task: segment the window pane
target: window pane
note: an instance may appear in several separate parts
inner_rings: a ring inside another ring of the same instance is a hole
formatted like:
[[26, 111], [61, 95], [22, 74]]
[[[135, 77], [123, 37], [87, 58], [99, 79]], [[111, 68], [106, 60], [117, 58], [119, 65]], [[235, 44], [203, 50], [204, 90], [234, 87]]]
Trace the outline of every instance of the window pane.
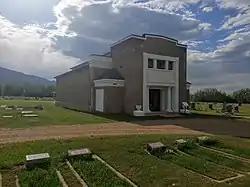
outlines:
[[173, 70], [174, 66], [173, 68], [174, 62], [173, 61], [169, 61], [168, 64], [168, 70]]
[[165, 69], [166, 68], [166, 64], [165, 66], [166, 63], [165, 60], [157, 60], [157, 69]]
[[148, 68], [153, 68], [154, 66], [154, 60], [149, 58], [148, 61]]

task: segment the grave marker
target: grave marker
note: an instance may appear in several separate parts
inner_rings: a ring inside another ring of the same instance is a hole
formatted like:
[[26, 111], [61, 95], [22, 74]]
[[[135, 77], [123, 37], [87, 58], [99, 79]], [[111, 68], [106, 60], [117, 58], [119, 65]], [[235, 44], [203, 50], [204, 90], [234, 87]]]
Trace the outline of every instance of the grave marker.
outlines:
[[91, 157], [92, 155], [92, 153], [90, 149], [88, 148], [82, 148], [84, 149], [80, 149], [68, 150], [68, 157]]
[[13, 118], [15, 116], [1, 116], [4, 118]]
[[22, 115], [22, 117], [38, 117], [38, 115], [36, 114], [24, 114], [26, 115]]
[[33, 167], [42, 165], [42, 166], [50, 164], [50, 155], [47, 153], [42, 153], [38, 154], [26, 155], [26, 167], [29, 168], [33, 168]]
[[165, 145], [161, 142], [157, 142], [153, 143], [148, 143], [147, 146], [147, 151], [152, 154], [164, 153], [166, 150], [167, 149]]

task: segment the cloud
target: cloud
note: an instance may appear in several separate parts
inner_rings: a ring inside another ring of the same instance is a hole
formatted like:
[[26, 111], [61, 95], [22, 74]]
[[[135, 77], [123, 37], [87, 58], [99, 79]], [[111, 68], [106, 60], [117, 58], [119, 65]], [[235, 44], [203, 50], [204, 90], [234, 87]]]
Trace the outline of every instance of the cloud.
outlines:
[[238, 27], [247, 25], [250, 26], [250, 8], [247, 10], [246, 10], [243, 12], [238, 13], [235, 17], [229, 17], [223, 24], [220, 29], [231, 29], [238, 28]]
[[204, 12], [212, 12], [213, 11], [213, 7], [205, 7], [201, 10]]
[[[121, 38], [131, 34], [153, 33], [157, 34], [166, 35], [184, 41], [195, 39], [207, 34], [211, 31], [211, 24], [202, 22], [193, 18], [186, 18], [180, 15], [172, 14], [164, 12], [154, 11], [147, 8], [143, 8], [139, 6], [127, 6], [121, 7], [121, 4], [117, 3], [115, 7], [111, 2], [107, 2], [98, 3], [89, 5], [69, 6], [62, 6], [65, 8], [58, 11], [58, 15], [61, 15], [61, 20], [68, 20], [63, 23], [62, 27], [67, 27], [67, 31], [77, 35], [69, 40], [66, 36], [58, 38], [58, 46], [62, 48], [63, 43], [71, 47], [72, 51], [70, 53], [78, 57], [83, 56], [92, 49], [94, 53], [102, 51], [101, 48], [108, 50], [107, 46], [113, 42]], [[66, 42], [61, 42], [61, 40], [68, 41]]]
[[48, 31], [40, 27], [34, 26], [27, 26], [20, 28], [16, 25], [10, 22], [4, 18], [0, 16], [0, 29], [1, 33], [0, 40], [1, 51], [0, 66], [24, 72], [30, 74], [34, 74], [42, 77], [51, 78], [58, 74], [68, 70], [71, 66], [75, 65], [78, 60], [72, 57], [68, 57], [62, 54], [59, 50], [55, 51], [51, 46], [53, 42], [50, 38], [44, 37]]
[[55, 22], [56, 18], [53, 13], [53, 6], [54, 6], [60, 1], [58, 0], [17, 0], [0, 0], [0, 15], [3, 15], [7, 19], [12, 22], [19, 25], [32, 24], [37, 23], [41, 24], [45, 24], [51, 22]]
[[[81, 59], [84, 60], [90, 53], [103, 53], [109, 51], [109, 44], [131, 34], [151, 33], [164, 35], [175, 38], [188, 45], [188, 63], [189, 79], [192, 83], [192, 90], [204, 87], [217, 87], [226, 90], [231, 90], [243, 87], [250, 87], [249, 83], [250, 75], [249, 71], [250, 67], [250, 39], [249, 0], [134, 0], [51, 0], [37, 1], [23, 0], [20, 5], [14, 0], [0, 1], [0, 39], [1, 53], [0, 66], [25, 72], [49, 78], [67, 70]], [[207, 18], [206, 12], [210, 11], [223, 18], [212, 20]], [[215, 30], [220, 24], [220, 29]]]
[[189, 79], [193, 82], [194, 86], [193, 89], [204, 87], [215, 87], [226, 90], [230, 90], [238, 88], [246, 87], [250, 87], [250, 72], [249, 74], [250, 66], [250, 48], [249, 50], [250, 42], [250, 31], [245, 31], [247, 32], [242, 32], [230, 34], [223, 42], [226, 42], [222, 45], [218, 45], [216, 49], [210, 52], [206, 53], [199, 51], [194, 51], [190, 50], [188, 57], [189, 62], [188, 66], [189, 72]]

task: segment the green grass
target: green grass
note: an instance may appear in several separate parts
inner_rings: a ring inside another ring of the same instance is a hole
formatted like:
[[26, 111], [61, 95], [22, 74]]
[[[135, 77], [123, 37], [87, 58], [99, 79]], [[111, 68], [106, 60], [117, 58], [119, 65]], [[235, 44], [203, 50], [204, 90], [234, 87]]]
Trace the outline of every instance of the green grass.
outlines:
[[[220, 113], [216, 113], [216, 112], [215, 108], [216, 109], [215, 105], [213, 105], [214, 110], [210, 110], [209, 107], [209, 103], [203, 102], [197, 102], [200, 104], [196, 104], [196, 109], [199, 109], [197, 110], [191, 111], [194, 113], [200, 114], [217, 115], [221, 115]], [[234, 115], [244, 116], [250, 116], [250, 104], [241, 104], [243, 105], [239, 107], [239, 111], [241, 111], [237, 114]], [[222, 103], [220, 103], [217, 105], [221, 107], [219, 108], [222, 108]], [[201, 111], [201, 110], [203, 107], [203, 106], [205, 107], [205, 111]]]
[[227, 169], [213, 163], [204, 159], [199, 158], [192, 156], [184, 155], [186, 156], [170, 154], [165, 154], [165, 155], [160, 157], [160, 158], [178, 165], [185, 168], [189, 169], [196, 172], [207, 176], [217, 180], [223, 180], [223, 179], [231, 177], [236, 176], [233, 172]]
[[20, 185], [22, 187], [42, 187], [40, 186], [47, 187], [61, 187], [60, 181], [59, 180], [54, 169], [50, 169], [46, 170], [46, 169], [37, 168], [29, 171], [25, 170], [24, 171], [20, 171], [19, 176], [18, 174]]
[[86, 160], [82, 159], [82, 160], [79, 159], [77, 160], [72, 161], [72, 165], [79, 174], [82, 177], [89, 187], [128, 187], [130, 186], [126, 181], [121, 179], [113, 172], [102, 163], [99, 161], [94, 159], [92, 160]]
[[[24, 100], [0, 100], [0, 105], [13, 105], [30, 106], [34, 106], [38, 105], [43, 104], [45, 109], [41, 111], [34, 111], [35, 113], [39, 115], [39, 117], [35, 118], [21, 118], [20, 113], [20, 111], [15, 110], [11, 111], [7, 111], [3, 109], [0, 109], [0, 128], [3, 127], [11, 128], [14, 127], [28, 127], [50, 125], [63, 125], [67, 124], [71, 125], [78, 124], [82, 124], [103, 123], [114, 122], [114, 120], [109, 119], [103, 116], [104, 117], [97, 116], [93, 114], [78, 112], [66, 109], [60, 107], [56, 107], [52, 101], [46, 101]], [[1, 117], [5, 115], [12, 115], [17, 117], [15, 118], [3, 118]]]
[[[169, 161], [155, 158], [155, 156], [149, 155], [145, 151], [145, 145], [150, 142], [162, 141], [166, 144], [173, 144], [176, 139], [185, 138], [194, 138], [193, 136], [175, 135], [139, 135], [137, 136], [102, 137], [86, 138], [81, 138], [65, 140], [50, 140], [31, 142], [0, 145], [0, 172], [2, 173], [13, 165], [24, 161], [26, 154], [30, 154], [46, 152], [50, 153], [53, 167], [61, 170], [60, 164], [64, 162], [64, 159], [68, 149], [88, 147], [95, 153], [97, 154], [117, 170], [140, 186], [147, 187], [161, 187], [165, 186], [192, 187], [196, 186], [203, 187], [245, 187], [249, 186], [250, 180], [250, 176], [244, 177], [238, 180], [223, 184], [217, 184], [203, 177], [188, 170], [184, 167]], [[250, 149], [250, 140], [237, 138], [215, 136], [220, 140], [233, 147], [238, 148], [234, 145], [237, 143], [246, 150]], [[183, 157], [184, 161], [182, 163], [187, 165], [194, 164], [197, 159], [193, 159]], [[87, 172], [94, 171], [98, 173], [99, 168], [92, 167], [93, 170], [83, 172]], [[224, 175], [224, 171], [220, 173], [216, 171], [220, 171], [216, 168], [215, 170], [220, 177]], [[197, 167], [204, 170], [204, 167], [200, 164], [205, 162], [201, 162]], [[89, 166], [85, 165], [81, 168], [86, 168]]]
[[205, 145], [204, 146], [219, 150], [224, 152], [238, 156], [245, 158], [250, 159], [250, 149], [246, 149], [246, 143], [241, 142], [243, 143], [242, 144], [234, 143], [230, 143], [232, 144], [225, 142], [227, 143], [223, 142], [220, 142], [220, 143], [213, 146], [209, 146]]
[[68, 185], [68, 186], [72, 187], [70, 186], [75, 187], [82, 187], [82, 186], [78, 180], [76, 178], [65, 162], [59, 164], [58, 168], [62, 175], [65, 181]]
[[5, 187], [16, 187], [16, 183], [15, 172], [14, 170], [3, 170], [1, 171], [2, 175], [2, 181], [3, 179], [2, 184], [2, 186]]
[[220, 154], [201, 148], [197, 146], [190, 149], [187, 149], [181, 150], [188, 154], [204, 159], [215, 163], [217, 164], [226, 166], [240, 171], [246, 172], [250, 172], [250, 165], [247, 163], [237, 159], [229, 158]]

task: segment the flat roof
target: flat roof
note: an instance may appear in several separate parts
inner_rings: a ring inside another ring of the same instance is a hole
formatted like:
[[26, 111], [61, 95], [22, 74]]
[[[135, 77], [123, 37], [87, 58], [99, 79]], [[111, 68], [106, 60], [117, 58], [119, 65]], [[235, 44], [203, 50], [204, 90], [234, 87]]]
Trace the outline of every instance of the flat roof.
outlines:
[[181, 44], [176, 39], [161, 35], [155, 34], [148, 34], [146, 33], [142, 35], [142, 36], [134, 34], [129, 35], [111, 44], [111, 47], [123, 42], [131, 38], [136, 38], [144, 40], [149, 37], [154, 38], [159, 38], [163, 39], [176, 43], [176, 45], [182, 47], [187, 48], [187, 45]]

